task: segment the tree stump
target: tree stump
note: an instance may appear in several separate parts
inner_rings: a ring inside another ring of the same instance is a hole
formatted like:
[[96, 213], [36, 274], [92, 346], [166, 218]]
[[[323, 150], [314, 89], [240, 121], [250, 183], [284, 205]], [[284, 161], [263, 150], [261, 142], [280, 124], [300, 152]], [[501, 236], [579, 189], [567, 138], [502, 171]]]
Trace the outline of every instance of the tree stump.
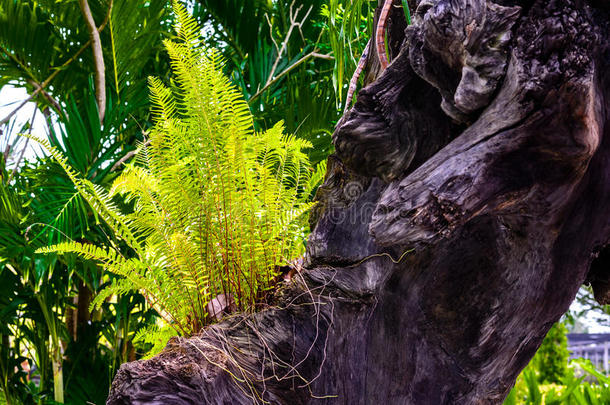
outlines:
[[500, 404], [554, 322], [567, 310], [582, 282], [591, 282], [598, 301], [610, 302], [610, 4], [603, 0], [419, 0], [411, 27], [398, 31], [400, 51], [386, 70], [359, 93], [356, 104], [341, 120], [333, 137], [337, 153], [329, 158], [327, 177], [318, 192], [305, 266], [277, 294], [275, 306], [252, 315], [238, 315], [206, 329], [199, 337], [173, 339], [161, 354], [150, 360], [124, 364], [115, 378], [108, 404], [368, 404]]

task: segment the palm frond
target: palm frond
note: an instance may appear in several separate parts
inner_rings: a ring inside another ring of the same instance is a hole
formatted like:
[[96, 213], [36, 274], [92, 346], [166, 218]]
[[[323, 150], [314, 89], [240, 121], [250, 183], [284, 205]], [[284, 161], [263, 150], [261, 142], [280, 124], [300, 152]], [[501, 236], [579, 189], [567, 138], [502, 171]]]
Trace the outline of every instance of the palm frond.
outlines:
[[137, 249], [140, 245], [130, 228], [129, 223], [129, 219], [119, 211], [112, 201], [107, 192], [101, 187], [79, 176], [72, 166], [69, 165], [66, 157], [54, 147], [50, 143], [47, 139], [42, 139], [32, 135], [22, 134], [24, 136], [37, 142], [45, 148], [45, 149], [63, 169], [81, 195], [109, 226], [110, 226], [120, 239], [125, 240], [132, 248]]

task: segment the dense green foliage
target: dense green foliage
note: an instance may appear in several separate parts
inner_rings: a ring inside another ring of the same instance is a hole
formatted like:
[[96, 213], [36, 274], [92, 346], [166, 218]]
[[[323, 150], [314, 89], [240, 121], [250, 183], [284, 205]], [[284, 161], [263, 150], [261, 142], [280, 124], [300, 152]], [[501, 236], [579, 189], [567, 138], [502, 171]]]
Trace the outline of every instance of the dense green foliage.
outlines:
[[567, 372], [558, 384], [539, 384], [539, 371], [529, 366], [524, 371], [520, 376], [515, 386], [503, 405], [604, 405], [610, 403], [610, 378], [597, 370], [590, 362], [582, 360], [575, 360], [570, 362]]
[[610, 378], [597, 370], [590, 362], [582, 360], [569, 361], [569, 353], [567, 349], [567, 329], [563, 323], [558, 322], [551, 329], [534, 357], [518, 378], [515, 386], [503, 405], [573, 405], [598, 405], [610, 403]]
[[[72, 255], [63, 258], [33, 254], [36, 249], [68, 238], [96, 243], [106, 242], [108, 230], [78, 193], [69, 178], [57, 163], [42, 155], [24, 164], [23, 149], [29, 145], [25, 138], [16, 137], [16, 133], [29, 131], [30, 123], [21, 128], [15, 125], [17, 116], [3, 117], [2, 154], [0, 192], [0, 283], [4, 299], [0, 301], [0, 313], [2, 317], [0, 387], [8, 403], [104, 403], [113, 374], [120, 364], [136, 357], [133, 339], [137, 331], [154, 321], [155, 315], [139, 294], [128, 294], [103, 304], [101, 309], [92, 312], [88, 310], [91, 299], [104, 285], [102, 269], [92, 262], [80, 260]], [[10, 83], [27, 91], [38, 108], [38, 116], [45, 117], [50, 144], [62, 151], [74, 171], [85, 178], [107, 186], [116, 175], [115, 165], [133, 146], [134, 139], [141, 138], [140, 126], [147, 126], [146, 72], [163, 72], [168, 63], [160, 55], [161, 38], [167, 36], [168, 9], [166, 2], [113, 2], [93, 0], [89, 2], [100, 31], [108, 71], [106, 113], [104, 124], [99, 119], [91, 76], [93, 63], [88, 31], [77, 1], [44, 1], [0, 0], [0, 85]], [[112, 21], [120, 21], [124, 31], [118, 31]], [[17, 110], [20, 105], [10, 105], [10, 110]]]
[[567, 329], [563, 323], [556, 323], [547, 334], [541, 346], [537, 352], [533, 360], [535, 369], [539, 370], [538, 381], [541, 384], [547, 384], [560, 383], [568, 373], [567, 364], [568, 366], [569, 353], [567, 346]]
[[288, 132], [310, 141], [314, 147], [307, 152], [314, 164], [323, 160], [332, 150], [331, 135], [344, 103], [348, 82], [370, 35], [376, 1], [364, 0], [301, 0], [293, 1], [249, 0], [199, 0], [194, 3], [193, 13], [203, 25], [214, 27], [206, 31], [205, 39], [208, 45], [220, 49], [227, 61], [226, 72], [244, 95], [253, 112], [256, 128], [269, 128], [279, 121], [284, 121]]
[[374, 34], [372, 15], [378, 3], [365, 0], [356, 0], [349, 2], [344, 2], [337, 0], [330, 0], [323, 11], [329, 22], [329, 43], [335, 57], [335, 62], [333, 72], [333, 82], [339, 102], [345, 102], [345, 86], [349, 81], [352, 73], [355, 69], [368, 41]]
[[[44, 402], [54, 397], [55, 384], [62, 383], [66, 390], [64, 400], [73, 403], [82, 403], [87, 400], [101, 401], [106, 397], [111, 375], [118, 365], [129, 358], [129, 344], [122, 336], [133, 334], [153, 318], [153, 312], [144, 307], [144, 299], [131, 294], [111, 303], [105, 303], [103, 310], [94, 314], [78, 308], [92, 295], [87, 291], [97, 291], [100, 287], [100, 271], [93, 263], [77, 262], [71, 257], [62, 262], [56, 257], [35, 255], [33, 250], [47, 245], [57, 235], [46, 231], [37, 223], [50, 223], [49, 213], [54, 207], [44, 206], [61, 197], [62, 190], [70, 192], [61, 175], [51, 177], [50, 172], [56, 168], [46, 160], [36, 167], [25, 167], [22, 172], [32, 177], [16, 176], [14, 184], [7, 185], [9, 173], [4, 170], [0, 184], [0, 287], [3, 298], [0, 303], [2, 345], [0, 349], [2, 356], [2, 388], [10, 402]], [[92, 239], [102, 237], [106, 231], [92, 223], [87, 234]], [[31, 378], [40, 378], [40, 384], [27, 383]], [[64, 369], [62, 374], [53, 374], [53, 367]], [[53, 185], [51, 194], [43, 185]], [[89, 370], [88, 376], [81, 374], [82, 369]], [[65, 226], [61, 217], [56, 225]], [[27, 373], [35, 368], [33, 375]]]
[[[252, 133], [252, 117], [242, 96], [222, 73], [220, 57], [216, 51], [205, 49], [198, 38], [199, 28], [183, 7], [176, 5], [178, 42], [165, 41], [171, 62], [176, 87], [173, 91], [156, 78], [149, 80], [156, 123], [149, 133], [149, 140], [139, 148], [135, 164], [130, 164], [114, 182], [111, 194], [86, 179], [79, 178], [63, 156], [45, 140], [39, 140], [66, 171], [80, 193], [108, 225], [117, 240], [125, 241], [136, 257], [124, 257], [116, 245], [101, 248], [92, 244], [70, 241], [40, 249], [44, 253], [76, 253], [86, 259], [95, 259], [108, 271], [122, 277], [101, 291], [92, 302], [95, 309], [110, 297], [138, 289], [166, 323], [181, 334], [191, 336], [215, 318], [209, 302], [220, 295], [234, 301], [238, 310], [253, 308], [257, 300], [271, 285], [276, 267], [303, 253], [303, 239], [306, 232], [304, 215], [311, 206], [311, 194], [323, 176], [324, 164], [314, 173], [304, 149], [312, 146], [307, 141], [283, 134], [281, 124], [259, 134]], [[135, 205], [133, 213], [124, 215], [111, 202], [112, 194], [120, 194]]]
[[[113, 245], [126, 257], [136, 257], [124, 240], [114, 239], [109, 227], [77, 190], [70, 178], [57, 162], [41, 154], [33, 159], [21, 151], [33, 145], [16, 133], [29, 131], [31, 124], [17, 125], [19, 115], [0, 116], [2, 168], [2, 215], [0, 219], [0, 285], [2, 289], [0, 343], [0, 390], [10, 403], [91, 402], [104, 403], [111, 377], [122, 362], [136, 359], [149, 349], [144, 332], [158, 323], [159, 315], [138, 292], [115, 296], [102, 302], [100, 308], [89, 311], [91, 301], [106, 287], [118, 282], [117, 276], [76, 255], [37, 255], [33, 251], [47, 245], [69, 240], [98, 246]], [[162, 39], [172, 37], [170, 30], [174, 18], [169, 2], [87, 0], [99, 29], [106, 70], [106, 115], [101, 123], [97, 113], [94, 61], [86, 25], [77, 0], [46, 1], [22, 0], [0, 0], [0, 85], [9, 84], [25, 89], [47, 121], [48, 143], [62, 153], [75, 175], [108, 190], [124, 167], [145, 167], [132, 159], [138, 141], [144, 143], [152, 125], [146, 76], [156, 76], [173, 91], [176, 83], [168, 77], [169, 59], [162, 48]], [[292, 8], [293, 23], [290, 19], [291, 2], [223, 2], [198, 0], [188, 6], [204, 27], [202, 35], [207, 43], [218, 48], [227, 62], [222, 68], [244, 95], [254, 116], [254, 126], [261, 135], [268, 129], [279, 136], [281, 131], [273, 123], [285, 119], [288, 132], [295, 133], [302, 147], [311, 142], [315, 148], [305, 149], [312, 162], [322, 162], [330, 151], [330, 135], [339, 112], [331, 79], [334, 61], [328, 43], [328, 25], [322, 11], [324, 0], [297, 1]], [[119, 212], [128, 216], [136, 204], [117, 195], [112, 198]], [[293, 247], [303, 249], [304, 230]], [[299, 199], [307, 194], [303, 188], [296, 188]], [[12, 104], [8, 111], [19, 110], [21, 104]]]

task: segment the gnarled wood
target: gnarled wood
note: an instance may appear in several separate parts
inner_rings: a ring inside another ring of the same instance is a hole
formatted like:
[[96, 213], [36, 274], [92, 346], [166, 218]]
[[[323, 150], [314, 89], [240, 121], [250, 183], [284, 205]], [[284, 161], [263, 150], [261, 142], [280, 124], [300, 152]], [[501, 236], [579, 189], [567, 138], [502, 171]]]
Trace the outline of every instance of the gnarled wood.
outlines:
[[565, 312], [585, 278], [591, 282], [598, 299], [607, 303], [610, 280], [607, 248], [610, 238], [610, 14], [606, 2], [578, 0], [422, 0], [402, 42], [401, 52], [378, 79], [360, 92], [355, 106], [343, 117], [334, 135], [337, 156], [331, 156], [326, 181], [318, 192], [319, 206], [313, 211], [306, 266], [275, 297], [277, 306], [250, 316], [237, 316], [207, 329], [200, 337], [173, 340], [157, 358], [123, 365], [114, 382], [108, 404], [246, 404], [265, 401], [278, 404], [498, 404], [504, 399], [521, 369], [529, 362], [551, 325]]

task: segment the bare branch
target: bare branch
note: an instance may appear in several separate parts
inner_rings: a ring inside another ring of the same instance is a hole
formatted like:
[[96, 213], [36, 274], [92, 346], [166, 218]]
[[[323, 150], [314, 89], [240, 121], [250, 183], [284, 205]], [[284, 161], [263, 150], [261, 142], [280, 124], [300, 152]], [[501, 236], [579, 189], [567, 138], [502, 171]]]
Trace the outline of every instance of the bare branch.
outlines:
[[299, 28], [299, 31], [306, 20], [312, 10], [313, 6], [310, 6], [303, 18], [299, 22], [297, 19], [302, 6], [297, 7], [296, 10], [293, 10], [294, 2], [293, 0], [290, 7], [290, 26], [287, 33], [285, 38], [279, 51], [276, 59], [273, 65], [266, 83], [263, 89], [267, 88], [270, 84], [270, 83], [276, 79], [274, 75], [283, 53], [285, 52], [289, 40], [295, 27]]
[[330, 55], [320, 54], [314, 51], [312, 51], [301, 58], [291, 65], [270, 81], [261, 89], [251, 97], [247, 102], [250, 103], [257, 98], [263, 93], [270, 87], [276, 83], [284, 76], [297, 67], [309, 59], [313, 57], [328, 60], [335, 59]]
[[267, 13], [265, 13], [265, 17], [268, 24], [270, 33], [270, 37], [273, 43], [278, 54], [279, 56], [280, 50], [279, 46], [273, 35], [273, 26], [271, 22]]
[[[106, 98], [105, 77], [105, 68], [101, 42], [99, 33], [89, 7], [87, 0], [79, 0], [79, 5], [87, 23], [90, 34], [96, 74], [96, 97], [98, 108], [100, 122], [103, 122], [105, 111]], [[112, 2], [110, 8], [112, 7]]]
[[31, 80], [27, 81], [34, 87], [36, 91], [41, 93], [44, 98], [52, 105], [55, 110], [59, 112], [61, 108], [60, 104], [47, 92], [43, 89], [42, 88], [40, 84], [35, 81]]

